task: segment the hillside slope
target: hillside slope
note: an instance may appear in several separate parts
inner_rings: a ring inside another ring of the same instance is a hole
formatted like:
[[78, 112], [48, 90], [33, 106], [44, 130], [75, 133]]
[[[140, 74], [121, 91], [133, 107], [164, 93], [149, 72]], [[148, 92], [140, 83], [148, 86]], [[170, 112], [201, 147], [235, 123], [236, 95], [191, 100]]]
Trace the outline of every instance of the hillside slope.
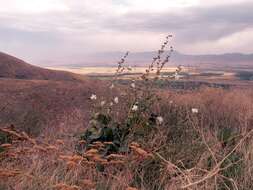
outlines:
[[27, 80], [5, 79], [0, 79], [0, 100], [5, 100], [0, 102], [0, 127], [7, 126], [13, 124], [16, 128], [33, 135], [39, 135], [43, 129], [53, 130], [54, 129], [60, 130], [61, 126], [72, 126], [68, 129], [72, 130], [77, 127], [85, 127], [85, 123], [87, 123], [92, 102], [89, 99], [92, 93], [96, 94], [100, 97], [105, 94], [107, 89], [103, 87], [104, 85], [103, 81], [87, 80], [81, 82], [42, 80]]
[[57, 80], [72, 81], [76, 81], [81, 80], [82, 77], [78, 75], [63, 71], [56, 71], [42, 68], [35, 66], [29, 64], [24, 61], [10, 55], [0, 52], [0, 78], [7, 78], [22, 79], [26, 79], [47, 80]]

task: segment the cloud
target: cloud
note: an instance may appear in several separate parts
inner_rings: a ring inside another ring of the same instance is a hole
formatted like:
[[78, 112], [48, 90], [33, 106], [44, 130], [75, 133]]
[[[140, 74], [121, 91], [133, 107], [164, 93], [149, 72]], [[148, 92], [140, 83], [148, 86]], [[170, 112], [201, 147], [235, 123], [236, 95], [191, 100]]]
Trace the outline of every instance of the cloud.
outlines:
[[1, 5], [3, 5], [0, 8], [0, 12], [2, 13], [11, 14], [9, 13], [20, 14], [38, 14], [46, 12], [64, 11], [68, 10], [68, 7], [63, 3], [59, 0], [34, 0], [24, 0], [26, 1], [20, 0], [11, 0], [7, 1], [3, 0], [0, 0]]
[[172, 31], [182, 39], [187, 41], [210, 40], [217, 40], [221, 38], [245, 29], [253, 27], [253, 14], [250, 12], [253, 8], [253, 3], [245, 3], [243, 4], [235, 4], [217, 7], [216, 6], [208, 7], [196, 7], [185, 9], [182, 12], [172, 13], [169, 10], [157, 13], [143, 12], [130, 12], [117, 19], [110, 18], [112, 20], [103, 21], [105, 29], [106, 28], [122, 31], [134, 32], [138, 31], [141, 32], [145, 31], [160, 32], [167, 32]]
[[10, 1], [0, 0], [0, 13], [0, 51], [5, 51], [21, 57], [33, 62], [39, 62], [59, 57], [68, 56], [72, 58], [75, 55], [85, 55], [85, 53], [101, 51], [122, 51], [127, 50], [136, 51], [153, 50], [159, 47], [160, 42], [167, 33], [173, 33], [175, 37], [173, 42], [176, 49], [181, 50], [187, 53], [222, 53], [230, 51], [253, 52], [251, 45], [248, 42], [253, 40], [251, 33], [253, 29], [253, 15], [251, 11], [253, 8], [253, 3], [248, 0], [216, 0], [205, 2], [198, 0], [175, 0], [171, 1], [163, 0], [152, 0], [148, 1], [140, 0], [95, 0], [91, 1], [85, 0], [8, 0]]

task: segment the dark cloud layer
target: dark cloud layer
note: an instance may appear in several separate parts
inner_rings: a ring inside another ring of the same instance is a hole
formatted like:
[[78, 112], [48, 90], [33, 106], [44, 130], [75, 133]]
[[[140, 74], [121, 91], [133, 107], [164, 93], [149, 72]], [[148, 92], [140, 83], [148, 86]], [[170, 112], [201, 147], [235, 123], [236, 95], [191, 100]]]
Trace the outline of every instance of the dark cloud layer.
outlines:
[[126, 32], [146, 31], [161, 32], [165, 32], [171, 31], [177, 35], [181, 40], [185, 41], [216, 40], [242, 30], [253, 27], [253, 16], [252, 12], [253, 8], [253, 3], [248, 3], [218, 6], [206, 7], [202, 8], [198, 7], [189, 8], [180, 13], [176, 13], [170, 12], [170, 10], [159, 13], [149, 13], [145, 12], [139, 13], [134, 12], [126, 14], [124, 16], [117, 18], [113, 18], [104, 21], [100, 24], [104, 26], [103, 27]]
[[[173, 33], [175, 37], [174, 39], [177, 49], [182, 50], [187, 53], [215, 53], [219, 52], [222, 53], [231, 51], [244, 52], [253, 52], [252, 44], [253, 42], [253, 16], [252, 12], [253, 8], [253, 2], [247, 1], [242, 1], [239, 3], [210, 4], [203, 6], [204, 2], [200, 5], [183, 8], [176, 10], [172, 8], [165, 8], [161, 10], [131, 9], [128, 5], [127, 0], [114, 2], [108, 0], [109, 5], [104, 2], [96, 0], [91, 2], [86, 0], [78, 1], [61, 0], [69, 9], [62, 11], [54, 11], [37, 13], [15, 12], [16, 11], [4, 12], [0, 7], [0, 51], [6, 51], [13, 54], [34, 62], [40, 62], [44, 60], [49, 60], [55, 57], [60, 57], [63, 61], [68, 55], [72, 60], [75, 54], [85, 54], [85, 52], [114, 51], [118, 50], [122, 52], [123, 48], [133, 51], [149, 51], [159, 46], [160, 37], [164, 36], [168, 33]], [[122, 6], [127, 8], [125, 12], [121, 12], [116, 9]]]

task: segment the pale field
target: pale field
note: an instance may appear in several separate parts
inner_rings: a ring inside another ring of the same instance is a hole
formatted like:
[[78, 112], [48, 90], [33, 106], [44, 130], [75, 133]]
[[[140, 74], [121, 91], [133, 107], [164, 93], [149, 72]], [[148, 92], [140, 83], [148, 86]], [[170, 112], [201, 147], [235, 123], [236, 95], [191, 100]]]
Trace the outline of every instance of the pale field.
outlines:
[[[46, 67], [49, 69], [57, 70], [66, 71], [78, 74], [90, 76], [99, 77], [105, 79], [109, 76], [109, 78], [113, 76], [117, 68], [118, 67], [82, 67], [60, 66], [58, 67]], [[199, 80], [226, 80], [226, 81], [235, 79], [235, 73], [231, 72], [221, 71], [213, 71], [208, 69], [204, 71], [205, 70], [200, 70], [193, 68], [182, 67], [182, 72], [184, 72], [190, 74], [193, 78], [190, 79]], [[138, 78], [140, 75], [141, 77], [140, 73], [145, 73], [146, 67], [132, 67], [132, 71], [128, 71], [127, 69], [123, 72], [125, 75], [120, 76], [120, 79], [125, 79], [129, 80]], [[175, 72], [177, 68], [172, 66], [171, 67], [167, 67], [163, 68], [163, 73], [168, 73]], [[202, 73], [204, 72], [209, 72], [215, 74], [222, 74], [219, 76], [197, 76]]]
[[[57, 70], [68, 71], [73, 73], [86, 75], [90, 75], [94, 74], [95, 75], [97, 74], [110, 75], [114, 74], [117, 68], [115, 67], [78, 67], [74, 68], [64, 67], [46, 67], [49, 69]], [[132, 67], [132, 71], [126, 71], [126, 73], [143, 73], [148, 68], [144, 67]], [[163, 72], [174, 72], [176, 69], [176, 67], [167, 67], [163, 69]]]

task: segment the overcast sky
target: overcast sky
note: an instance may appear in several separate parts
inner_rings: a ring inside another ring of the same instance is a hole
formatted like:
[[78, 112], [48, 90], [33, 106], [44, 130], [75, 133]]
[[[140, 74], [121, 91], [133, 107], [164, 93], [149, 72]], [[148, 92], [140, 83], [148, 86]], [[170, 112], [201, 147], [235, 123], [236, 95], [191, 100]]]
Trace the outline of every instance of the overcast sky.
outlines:
[[236, 52], [253, 53], [253, 0], [247, 0], [132, 0], [0, 0], [0, 51], [6, 52], [12, 54], [35, 64], [40, 64], [53, 59], [73, 58], [93, 52], [122, 51], [146, 51], [157, 50], [161, 42], [167, 34], [174, 34], [173, 45], [175, 49], [181, 52], [191, 54], [200, 54], [217, 53]]

